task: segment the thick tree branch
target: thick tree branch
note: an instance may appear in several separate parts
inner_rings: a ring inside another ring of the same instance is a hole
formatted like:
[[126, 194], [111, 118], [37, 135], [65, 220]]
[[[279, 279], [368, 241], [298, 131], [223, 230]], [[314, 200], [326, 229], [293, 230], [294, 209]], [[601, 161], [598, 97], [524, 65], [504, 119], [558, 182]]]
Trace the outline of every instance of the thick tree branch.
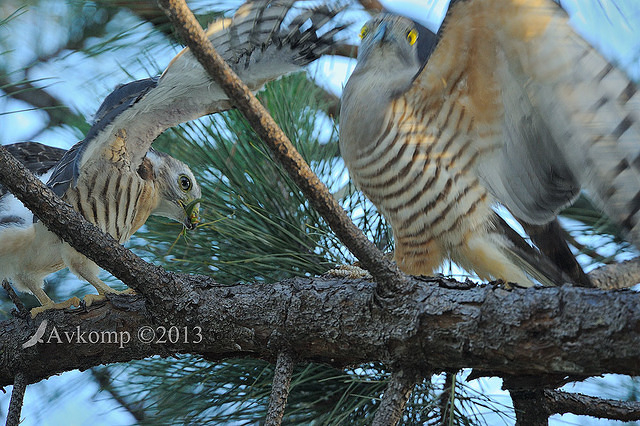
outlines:
[[311, 204], [323, 217], [338, 237], [360, 261], [364, 268], [369, 270], [379, 284], [378, 295], [387, 298], [404, 290], [409, 285], [404, 276], [391, 261], [384, 259], [381, 252], [370, 242], [354, 224], [328, 189], [313, 172], [263, 106], [217, 53], [201, 27], [183, 0], [158, 0], [159, 6], [163, 8], [189, 48], [214, 81], [218, 83], [240, 111], [247, 119], [253, 128], [302, 191]]
[[[275, 361], [278, 352], [269, 344], [275, 336], [286, 335], [306, 361], [324, 362], [338, 367], [377, 361], [418, 368], [428, 364], [447, 371], [470, 367], [495, 374], [566, 375], [595, 375], [605, 373], [640, 374], [640, 295], [633, 292], [575, 288], [521, 289], [510, 291], [490, 286], [471, 287], [443, 279], [424, 280], [405, 278], [405, 288], [382, 307], [371, 303], [376, 287], [372, 282], [304, 278], [272, 284], [252, 284], [224, 287], [207, 277], [171, 273], [144, 262], [98, 230], [56, 197], [0, 147], [0, 181], [19, 197], [53, 231], [143, 295], [139, 296], [112, 296], [110, 304], [67, 312], [46, 312], [34, 320], [17, 318], [3, 323], [0, 332], [0, 387], [13, 383], [15, 371], [26, 371], [25, 384], [76, 368], [82, 370], [100, 364], [181, 353], [199, 354], [211, 360], [247, 356]], [[43, 342], [22, 348], [46, 319]], [[161, 333], [171, 327], [181, 331], [184, 339], [159, 341]], [[154, 332], [157, 338], [147, 341], [149, 334], [140, 330]]]
[[[17, 318], [3, 323], [0, 329], [0, 386], [11, 385], [15, 371], [26, 371], [29, 383], [72, 369], [83, 370], [99, 364], [128, 361], [156, 355], [166, 356], [177, 353], [194, 353], [215, 361], [231, 357], [251, 357], [275, 361], [279, 349], [271, 348], [274, 336], [287, 336], [287, 340], [306, 361], [323, 362], [337, 367], [372, 362], [394, 363], [421, 371], [426, 364], [444, 370], [472, 368], [494, 375], [597, 375], [605, 373], [640, 375], [640, 294], [629, 291], [609, 291], [571, 287], [506, 290], [489, 286], [456, 289], [457, 283], [441, 279], [426, 281], [413, 279], [411, 292], [399, 296], [383, 307], [370, 303], [375, 287], [372, 282], [322, 278], [300, 278], [277, 283], [218, 286], [210, 278], [168, 273], [172, 280], [192, 289], [198, 308], [173, 317], [157, 318], [141, 296], [116, 296], [110, 304], [67, 312], [45, 312], [32, 321]], [[140, 340], [138, 332], [153, 329], [173, 327], [188, 334], [187, 340], [150, 344]], [[104, 332], [130, 337], [126, 343], [90, 343], [89, 336], [97, 338]], [[22, 348], [45, 318], [48, 322], [42, 343]], [[54, 326], [61, 340], [50, 338]]]

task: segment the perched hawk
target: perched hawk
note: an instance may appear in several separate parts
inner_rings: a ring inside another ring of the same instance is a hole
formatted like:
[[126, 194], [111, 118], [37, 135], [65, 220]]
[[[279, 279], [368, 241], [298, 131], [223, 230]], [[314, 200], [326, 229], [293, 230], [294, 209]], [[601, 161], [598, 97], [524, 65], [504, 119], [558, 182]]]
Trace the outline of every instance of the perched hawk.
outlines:
[[526, 285], [534, 284], [524, 272], [536, 273], [497, 229], [493, 207], [500, 202], [517, 218], [532, 225], [550, 222], [584, 190], [623, 229], [636, 247], [640, 247], [640, 94], [626, 75], [607, 61], [570, 27], [566, 13], [551, 0], [453, 0], [438, 36], [402, 17], [386, 14], [373, 18], [362, 29], [357, 65], [345, 88], [341, 105], [340, 148], [353, 180], [387, 218], [394, 232], [396, 261], [402, 270], [412, 274], [430, 274], [447, 258], [484, 279], [501, 279]]
[[[170, 63], [161, 76], [132, 82], [119, 87], [106, 98], [96, 114], [94, 123], [85, 138], [66, 152], [31, 143], [15, 145], [9, 148], [34, 172], [43, 174], [52, 190], [75, 208], [87, 219], [124, 244], [152, 213], [177, 220], [192, 229], [197, 222], [200, 189], [190, 169], [184, 163], [151, 148], [152, 141], [169, 127], [232, 107], [231, 103], [220, 87], [212, 81], [188, 49], [184, 49]], [[335, 44], [334, 37], [344, 26], [328, 26], [339, 10], [323, 6], [310, 9], [295, 8], [292, 0], [276, 1], [251, 1], [244, 4], [232, 18], [219, 20], [209, 27], [207, 34], [217, 50], [251, 88], [258, 91], [265, 83], [302, 67], [326, 52]], [[77, 297], [56, 305], [42, 290], [44, 276], [67, 266], [75, 274], [94, 285], [100, 295], [114, 291], [97, 277], [99, 269], [94, 263], [62, 241], [40, 222], [32, 223], [30, 213], [17, 215], [13, 212], [18, 202], [9, 194], [5, 194], [0, 200], [0, 278], [8, 278], [19, 290], [33, 293], [43, 306], [32, 311], [32, 316], [47, 308], [62, 308], [79, 304]], [[85, 299], [91, 303], [93, 296]]]
[[[67, 151], [32, 142], [9, 145], [7, 149], [23, 163], [26, 167], [61, 194], [62, 198], [69, 203], [89, 220], [122, 243], [126, 242], [137, 229], [142, 226], [150, 214], [161, 215], [180, 222], [189, 229], [193, 229], [199, 221], [198, 208], [200, 189], [189, 167], [177, 159], [153, 149], [149, 150], [137, 170], [131, 168], [120, 158], [114, 162], [111, 157], [102, 155], [94, 160], [93, 164], [84, 167], [71, 184], [71, 180], [61, 181], [56, 176], [56, 172], [70, 166], [68, 162], [84, 141]], [[33, 215], [11, 194], [0, 187], [0, 278], [10, 280], [18, 290], [34, 293], [42, 306], [31, 311], [33, 315], [45, 309], [77, 306], [80, 301], [76, 298], [56, 304], [47, 296], [42, 287], [46, 276], [67, 266], [75, 275], [90, 282], [100, 295], [116, 292], [98, 278], [99, 268], [94, 263], [62, 241], [39, 221], [34, 222]], [[85, 298], [89, 304], [100, 297], [90, 295]]]

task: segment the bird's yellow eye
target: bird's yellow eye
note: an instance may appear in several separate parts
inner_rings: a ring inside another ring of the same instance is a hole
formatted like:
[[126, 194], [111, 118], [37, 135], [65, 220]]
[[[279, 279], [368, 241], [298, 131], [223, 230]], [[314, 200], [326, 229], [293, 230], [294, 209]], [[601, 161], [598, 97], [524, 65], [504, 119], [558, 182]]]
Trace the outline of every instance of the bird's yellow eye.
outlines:
[[418, 37], [418, 33], [416, 29], [411, 29], [407, 34], [407, 41], [408, 41], [410, 45], [414, 45], [416, 42]]
[[192, 185], [191, 180], [185, 175], [180, 175], [178, 179], [178, 182], [181, 189], [185, 192], [189, 191], [191, 189]]
[[366, 25], [365, 25], [361, 28], [359, 36], [361, 40], [362, 39], [368, 34], [369, 30], [368, 26]]

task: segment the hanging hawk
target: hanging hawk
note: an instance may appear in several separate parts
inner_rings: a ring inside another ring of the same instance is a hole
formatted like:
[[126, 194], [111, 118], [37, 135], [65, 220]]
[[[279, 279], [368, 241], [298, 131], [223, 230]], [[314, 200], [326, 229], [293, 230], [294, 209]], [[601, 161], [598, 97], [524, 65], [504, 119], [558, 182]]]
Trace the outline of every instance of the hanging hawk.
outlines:
[[[170, 63], [161, 76], [132, 82], [119, 87], [106, 98], [96, 114], [94, 123], [84, 139], [66, 152], [35, 144], [22, 144], [9, 147], [34, 172], [43, 173], [49, 187], [90, 221], [123, 243], [153, 214], [169, 217], [192, 229], [198, 223], [198, 203], [201, 193], [193, 174], [184, 163], [151, 148], [153, 140], [169, 127], [209, 114], [229, 109], [232, 105], [223, 90], [211, 80], [189, 50], [184, 48]], [[309, 9], [295, 7], [295, 0], [251, 1], [244, 4], [232, 18], [220, 19], [209, 27], [206, 33], [218, 51], [252, 90], [258, 90], [268, 81], [299, 69], [328, 51], [335, 43], [334, 36], [345, 26], [330, 26], [331, 20], [340, 10], [322, 6]], [[100, 295], [115, 292], [97, 277], [99, 269], [94, 263], [62, 241], [40, 222], [33, 223], [28, 212], [21, 217], [12, 211], [16, 203], [14, 197], [6, 193], [0, 200], [0, 278], [7, 278], [20, 290], [33, 293], [43, 306], [32, 310], [32, 316], [47, 308], [65, 308], [80, 303], [77, 298], [56, 304], [42, 290], [44, 276], [66, 266], [77, 276], [91, 282]], [[95, 298], [91, 295], [84, 299], [91, 303]]]
[[504, 205], [517, 218], [529, 224], [547, 224], [583, 190], [624, 229], [630, 241], [640, 248], [640, 98], [636, 85], [573, 30], [564, 11], [551, 0], [453, 0], [438, 36], [403, 17], [387, 14], [376, 17], [363, 26], [357, 64], [345, 88], [341, 106], [340, 147], [352, 178], [391, 223], [395, 239], [395, 257], [400, 269], [412, 274], [430, 274], [448, 258], [484, 279], [500, 279], [529, 286], [534, 284], [526, 272], [544, 280], [497, 229], [496, 204]]

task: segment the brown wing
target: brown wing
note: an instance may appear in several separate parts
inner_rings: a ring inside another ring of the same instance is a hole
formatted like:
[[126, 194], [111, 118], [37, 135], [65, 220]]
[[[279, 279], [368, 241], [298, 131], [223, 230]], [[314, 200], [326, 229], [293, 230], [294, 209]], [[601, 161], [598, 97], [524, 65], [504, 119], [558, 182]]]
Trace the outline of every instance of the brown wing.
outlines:
[[640, 227], [638, 223], [640, 204], [640, 98], [635, 86], [624, 73], [614, 67], [569, 26], [566, 13], [551, 0], [476, 0], [454, 4], [446, 18], [439, 43], [428, 63], [405, 96], [412, 102], [422, 102], [432, 108], [448, 111], [461, 106], [464, 114], [452, 115], [442, 114], [426, 126], [435, 134], [447, 119], [447, 125], [471, 135], [473, 155], [472, 165], [479, 178], [495, 197], [519, 218], [529, 223], [540, 224], [548, 222], [584, 188], [610, 216], [625, 228], [636, 246], [640, 246]]

